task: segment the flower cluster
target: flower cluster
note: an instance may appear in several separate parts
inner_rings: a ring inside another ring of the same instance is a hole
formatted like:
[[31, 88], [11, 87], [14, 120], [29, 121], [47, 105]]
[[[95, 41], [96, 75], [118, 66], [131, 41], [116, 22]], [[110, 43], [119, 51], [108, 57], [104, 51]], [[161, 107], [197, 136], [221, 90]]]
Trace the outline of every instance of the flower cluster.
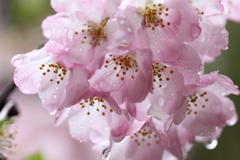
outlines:
[[46, 18], [42, 24], [43, 34], [49, 40], [42, 48], [23, 55], [17, 55], [12, 59], [12, 63], [16, 68], [14, 78], [15, 83], [24, 94], [38, 94], [45, 109], [55, 117], [55, 126], [60, 125], [64, 120], [68, 119], [69, 126], [71, 135], [80, 142], [90, 141], [96, 144], [93, 149], [101, 152], [104, 159], [117, 160], [131, 159], [138, 160], [180, 159], [185, 157], [190, 146], [196, 139], [202, 142], [215, 140], [224, 126], [234, 124], [237, 120], [234, 104], [226, 95], [240, 93], [230, 78], [220, 74], [216, 71], [209, 74], [203, 74], [203, 63], [212, 61], [221, 54], [221, 50], [227, 49], [228, 43], [228, 33], [224, 26], [228, 18], [239, 22], [240, 6], [238, 0], [105, 0], [51, 0], [51, 5], [57, 13]]

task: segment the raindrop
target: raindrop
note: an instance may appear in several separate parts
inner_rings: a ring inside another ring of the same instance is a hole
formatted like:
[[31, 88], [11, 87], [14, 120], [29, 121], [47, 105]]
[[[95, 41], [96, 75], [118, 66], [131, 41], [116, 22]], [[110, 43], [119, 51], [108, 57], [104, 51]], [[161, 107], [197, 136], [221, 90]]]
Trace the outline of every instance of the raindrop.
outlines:
[[191, 27], [191, 34], [193, 38], [195, 38], [199, 36], [200, 32], [200, 30], [198, 26], [193, 24]]
[[74, 32], [72, 31], [74, 30], [69, 30], [67, 33], [69, 39], [73, 39]]
[[43, 98], [41, 99], [42, 103], [45, 103], [47, 101], [45, 100], [47, 99]]
[[110, 148], [108, 147], [104, 149], [103, 149], [101, 153], [102, 157], [102, 159], [107, 160], [109, 159], [110, 155]]
[[64, 37], [62, 37], [62, 41], [63, 45], [65, 45], [66, 47], [67, 43], [67, 39]]
[[37, 82], [36, 84], [36, 88], [39, 89], [40, 87], [40, 82]]
[[57, 111], [58, 110], [54, 110], [48, 113], [51, 115], [55, 115]]
[[50, 38], [52, 34], [52, 31], [50, 29], [46, 29], [46, 31], [45, 29], [43, 33], [45, 37]]
[[210, 150], [214, 149], [214, 147], [215, 149], [218, 143], [218, 141], [217, 140], [213, 140], [205, 144], [205, 147]]
[[163, 106], [164, 102], [164, 98], [161, 96], [160, 95], [157, 99], [157, 102], [159, 106]]
[[224, 50], [228, 50], [228, 46], [223, 49]]
[[101, 134], [98, 132], [94, 130], [93, 130], [89, 133], [89, 137], [92, 142], [95, 143], [99, 142], [102, 138]]

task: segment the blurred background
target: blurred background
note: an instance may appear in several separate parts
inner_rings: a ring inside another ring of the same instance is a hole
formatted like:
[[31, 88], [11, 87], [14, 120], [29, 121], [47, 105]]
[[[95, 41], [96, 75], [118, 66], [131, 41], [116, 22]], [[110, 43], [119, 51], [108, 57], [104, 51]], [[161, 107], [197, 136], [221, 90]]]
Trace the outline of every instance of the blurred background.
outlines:
[[[22, 95], [17, 89], [11, 96], [11, 99], [15, 100], [20, 108], [20, 114], [22, 118], [17, 127], [18, 132], [15, 137], [21, 137], [21, 140], [15, 150], [17, 154], [11, 159], [20, 160], [64, 160], [68, 159], [72, 160], [79, 159], [87, 160], [98, 159], [97, 156], [89, 152], [90, 148], [90, 144], [81, 144], [71, 138], [68, 134], [69, 133], [66, 124], [58, 128], [52, 128], [53, 124], [53, 117], [49, 116], [41, 107], [37, 96]], [[26, 53], [37, 48], [46, 42], [46, 39], [42, 36], [41, 23], [43, 19], [47, 16], [55, 13], [50, 6], [50, 0], [0, 0], [0, 78], [0, 93], [12, 78], [14, 70], [10, 63], [11, 59], [14, 55]], [[225, 127], [215, 149], [211, 150], [206, 149], [204, 145], [196, 143], [190, 152], [187, 160], [224, 160], [228, 159], [232, 160], [236, 160], [240, 159], [240, 122], [232, 126]], [[215, 62], [210, 64], [206, 64], [205, 69], [205, 73], [218, 70], [220, 74], [224, 74], [232, 79], [236, 85], [240, 85], [240, 24], [232, 22], [228, 22], [226, 27], [229, 32], [230, 41], [229, 44], [229, 49], [223, 52], [221, 56], [217, 58]], [[236, 96], [229, 96], [235, 103], [236, 109], [239, 115], [240, 113], [240, 98]], [[54, 154], [62, 153], [65, 152], [68, 154], [64, 156], [60, 155], [58, 157]], [[65, 140], [64, 144], [59, 145], [60, 140]], [[54, 150], [48, 147], [44, 148], [46, 146], [51, 146]]]

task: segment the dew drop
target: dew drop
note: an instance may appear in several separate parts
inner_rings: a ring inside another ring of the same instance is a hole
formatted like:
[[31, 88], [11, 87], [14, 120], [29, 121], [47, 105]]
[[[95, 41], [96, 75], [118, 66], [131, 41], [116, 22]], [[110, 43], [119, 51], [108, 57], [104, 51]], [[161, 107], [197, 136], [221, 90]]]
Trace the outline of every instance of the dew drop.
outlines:
[[54, 110], [48, 113], [51, 115], [55, 115], [57, 111], [58, 110]]
[[213, 140], [210, 142], [205, 144], [205, 147], [210, 150], [214, 149], [214, 147], [215, 149], [218, 143], [218, 141], [217, 140]]
[[36, 88], [39, 89], [40, 87], [40, 82], [37, 82], [36, 84]]
[[164, 98], [161, 96], [160, 95], [157, 99], [157, 102], [159, 106], [163, 106], [164, 102]]
[[72, 31], [74, 30], [69, 30], [67, 33], [67, 35], [69, 39], [73, 39], [74, 32]]
[[43, 98], [41, 99], [42, 103], [45, 103], [47, 101], [45, 100], [47, 99]]
[[65, 45], [66, 47], [67, 43], [67, 39], [64, 37], [62, 37], [62, 41], [63, 45]]
[[115, 82], [113, 85], [113, 87], [116, 87], [117, 86]]
[[104, 160], [108, 160], [110, 156], [110, 148], [108, 147], [103, 149], [101, 155], [102, 153], [102, 159]]
[[102, 138], [101, 134], [98, 132], [94, 130], [93, 130], [89, 133], [89, 137], [92, 142], [95, 143], [99, 142]]
[[79, 50], [82, 51], [83, 50], [80, 46]]
[[191, 34], [193, 38], [195, 38], [199, 36], [200, 32], [200, 30], [198, 26], [193, 24], [191, 27]]
[[46, 29], [46, 31], [45, 29], [43, 33], [45, 37], [50, 38], [52, 34], [52, 31], [50, 29]]
[[228, 46], [223, 49], [224, 50], [228, 50]]

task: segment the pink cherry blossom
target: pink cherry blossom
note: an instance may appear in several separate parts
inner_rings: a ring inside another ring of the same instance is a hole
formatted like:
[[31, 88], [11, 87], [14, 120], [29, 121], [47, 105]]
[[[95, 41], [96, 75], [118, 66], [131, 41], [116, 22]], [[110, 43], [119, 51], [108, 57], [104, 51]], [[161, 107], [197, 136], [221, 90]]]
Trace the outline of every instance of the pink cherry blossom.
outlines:
[[35, 50], [24, 55], [17, 55], [12, 59], [12, 63], [16, 68], [14, 76], [14, 81], [15, 83], [23, 93], [30, 94], [34, 94], [38, 93], [43, 105], [46, 110], [52, 114], [55, 114], [59, 110], [63, 109], [64, 107], [68, 107], [78, 102], [83, 94], [87, 91], [89, 87], [88, 78], [88, 73], [81, 69], [76, 69], [66, 68], [62, 65], [56, 61], [51, 53], [47, 52], [43, 49]]
[[125, 100], [131, 103], [134, 103], [143, 101], [151, 88], [151, 65], [152, 61], [151, 52], [146, 49], [140, 49], [133, 51], [126, 51], [119, 49], [121, 50], [114, 50], [115, 54], [109, 54], [106, 58], [105, 63], [101, 69], [97, 71], [95, 75], [90, 79], [91, 86], [96, 86], [100, 91], [105, 92], [110, 92], [115, 100], [121, 105]]
[[224, 127], [227, 123], [234, 124], [236, 121], [236, 114], [234, 106], [231, 100], [225, 96], [231, 93], [239, 95], [239, 91], [230, 79], [224, 76], [220, 75], [216, 72], [206, 75], [202, 76], [202, 78], [200, 86], [196, 88], [195, 93], [194, 93], [188, 97], [188, 110], [187, 115], [182, 124], [185, 127], [190, 131], [196, 135], [201, 136], [211, 136], [215, 134], [217, 129]]

